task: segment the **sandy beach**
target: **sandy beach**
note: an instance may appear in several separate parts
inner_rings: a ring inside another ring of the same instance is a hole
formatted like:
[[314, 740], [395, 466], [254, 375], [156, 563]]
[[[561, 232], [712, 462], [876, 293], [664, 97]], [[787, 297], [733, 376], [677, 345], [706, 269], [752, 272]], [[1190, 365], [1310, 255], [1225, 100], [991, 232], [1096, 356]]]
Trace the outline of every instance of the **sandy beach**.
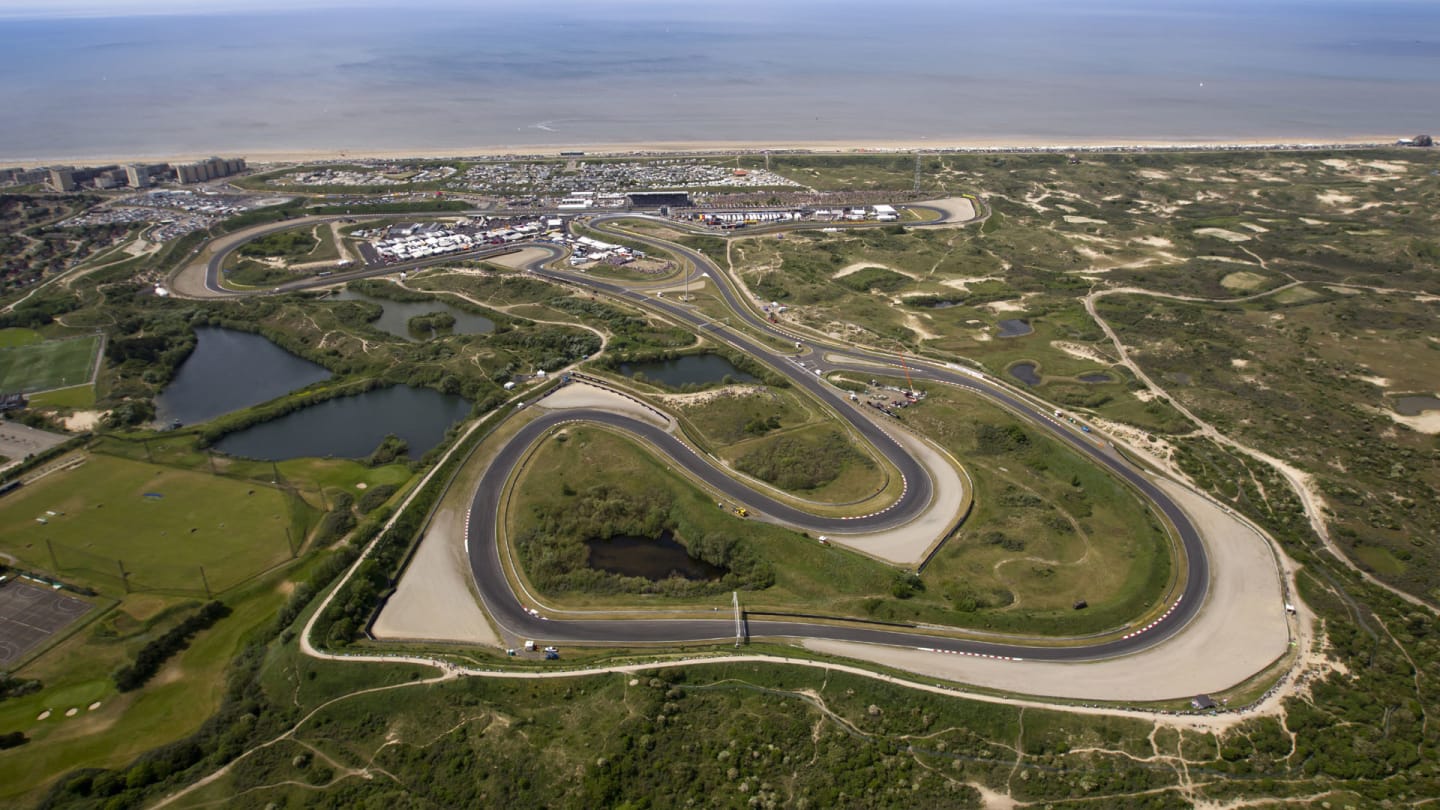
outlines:
[[[502, 144], [479, 145], [461, 149], [435, 149], [422, 146], [400, 150], [325, 150], [227, 151], [226, 157], [243, 157], [252, 165], [288, 164], [348, 160], [392, 160], [514, 156], [558, 156], [563, 152], [581, 151], [592, 154], [663, 154], [667, 153], [793, 151], [825, 153], [1035, 149], [1039, 150], [1098, 149], [1256, 148], [1274, 146], [1330, 146], [1393, 145], [1394, 135], [1357, 135], [1352, 137], [1319, 139], [1290, 133], [1267, 138], [1244, 137], [1231, 139], [1161, 140], [1129, 137], [1063, 139], [1019, 135], [1002, 138], [964, 138], [905, 140], [853, 140], [847, 139], [783, 142], [747, 141], [684, 141], [577, 144], [568, 145]], [[109, 154], [8, 155], [0, 158], [0, 165], [30, 167], [55, 164], [95, 165], [152, 162], [182, 163], [208, 158], [214, 153], [164, 154]]]

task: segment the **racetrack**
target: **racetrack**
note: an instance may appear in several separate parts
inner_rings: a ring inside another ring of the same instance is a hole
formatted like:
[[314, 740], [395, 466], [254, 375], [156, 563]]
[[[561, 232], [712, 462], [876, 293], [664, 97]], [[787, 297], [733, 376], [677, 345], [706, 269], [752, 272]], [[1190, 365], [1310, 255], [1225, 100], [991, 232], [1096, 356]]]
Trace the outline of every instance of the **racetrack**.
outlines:
[[[733, 312], [753, 330], [771, 333], [786, 341], [800, 338], [807, 343], [807, 368], [743, 333], [712, 321], [682, 303], [645, 294], [611, 282], [545, 268], [544, 264], [562, 254], [552, 245], [535, 245], [526, 249], [542, 252], [525, 265], [528, 271], [545, 278], [587, 288], [661, 312], [699, 332], [764, 361], [835, 411], [900, 469], [906, 480], [905, 493], [893, 507], [863, 518], [816, 517], [750, 489], [704, 461], [663, 428], [619, 413], [582, 408], [551, 412], [533, 420], [511, 439], [488, 467], [472, 501], [464, 536], [472, 575], [486, 611], [505, 634], [561, 642], [608, 644], [656, 644], [733, 640], [736, 636], [735, 620], [681, 619], [641, 615], [620, 619], [539, 618], [514, 594], [502, 568], [496, 528], [506, 481], [531, 444], [560, 422], [583, 419], [636, 435], [710, 487], [781, 522], [823, 534], [862, 533], [905, 526], [934, 504], [932, 479], [910, 453], [870, 419], [861, 417], [823, 378], [824, 372], [849, 369], [869, 374], [895, 363], [890, 355], [779, 331], [757, 314], [735, 283], [703, 256], [683, 247], [626, 233], [627, 238], [662, 246], [707, 273]], [[912, 361], [911, 374], [920, 379], [969, 389], [1052, 434], [1135, 488], [1173, 527], [1186, 570], [1183, 591], [1171, 595], [1153, 623], [1086, 644], [1073, 645], [967, 640], [934, 631], [926, 632], [843, 623], [765, 620], [747, 621], [741, 632], [748, 636], [809, 639], [820, 643], [853, 642], [961, 653], [977, 657], [1029, 662], [1073, 662], [1112, 659], [1154, 649], [1186, 627], [1205, 605], [1212, 581], [1208, 550], [1189, 514], [1147, 474], [1127, 462], [1101, 439], [1052, 418], [1047, 407], [976, 371]], [[286, 285], [287, 290], [336, 284], [344, 277]], [[1281, 615], [1278, 580], [1271, 574], [1275, 604], [1267, 609]], [[209, 295], [234, 294], [205, 283]], [[400, 267], [386, 267], [364, 274], [395, 273]], [[215, 273], [223, 255], [215, 255], [208, 264]], [[937, 224], [954, 224], [944, 215]]]

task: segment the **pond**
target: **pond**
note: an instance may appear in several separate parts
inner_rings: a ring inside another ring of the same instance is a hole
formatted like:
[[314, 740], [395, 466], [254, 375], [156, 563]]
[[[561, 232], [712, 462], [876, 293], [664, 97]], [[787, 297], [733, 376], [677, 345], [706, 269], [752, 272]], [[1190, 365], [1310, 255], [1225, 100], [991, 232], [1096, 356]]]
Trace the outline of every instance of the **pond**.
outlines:
[[448, 428], [468, 415], [472, 404], [460, 396], [443, 394], [433, 390], [406, 386], [393, 386], [356, 395], [329, 400], [225, 436], [214, 445], [217, 450], [236, 456], [275, 461], [304, 457], [364, 458], [374, 451], [387, 434], [393, 433], [407, 442], [409, 458], [418, 458], [442, 441]]
[[618, 367], [621, 374], [631, 377], [641, 373], [649, 380], [659, 382], [678, 389], [688, 384], [718, 383], [728, 376], [735, 382], [759, 382], [758, 378], [742, 371], [722, 355], [714, 354], [698, 354], [679, 357], [672, 360], [637, 363], [623, 363]]
[[1440, 410], [1440, 398], [1426, 395], [1414, 395], [1396, 398], [1394, 405], [1395, 411], [1399, 414], [1405, 416], [1419, 416], [1423, 411]]
[[1027, 321], [1018, 319], [1005, 319], [998, 322], [999, 329], [998, 337], [1003, 338], [1017, 337], [1031, 334], [1034, 330]]
[[321, 366], [291, 354], [262, 336], [219, 327], [201, 327], [196, 329], [198, 341], [196, 348], [179, 367], [173, 380], [156, 399], [157, 416], [165, 422], [178, 421], [185, 424], [205, 422], [217, 416], [261, 403], [331, 377], [330, 372]]
[[1114, 382], [1114, 378], [1109, 374], [1105, 372], [1094, 372], [1081, 375], [1077, 378], [1082, 382], [1089, 384], [1098, 384]]
[[1018, 363], [1010, 367], [1007, 371], [1010, 375], [1028, 386], [1036, 386], [1042, 383], [1041, 377], [1038, 374], [1038, 366], [1034, 363]]
[[369, 296], [346, 289], [331, 296], [325, 300], [338, 301], [363, 301], [380, 305], [383, 309], [382, 316], [371, 324], [381, 330], [405, 339], [415, 341], [426, 339], [432, 335], [422, 332], [418, 333], [409, 329], [409, 321], [412, 317], [438, 312], [445, 312], [455, 317], [455, 323], [449, 334], [481, 334], [495, 331], [495, 323], [486, 317], [463, 310], [450, 304], [439, 298], [434, 300], [413, 302], [401, 302]]
[[659, 581], [675, 576], [691, 580], [713, 580], [722, 578], [727, 572], [724, 568], [691, 557], [685, 547], [675, 540], [671, 532], [665, 531], [656, 539], [619, 534], [609, 539], [592, 539], [584, 541], [590, 553], [588, 563], [591, 568], [621, 575], [641, 577], [654, 581]]

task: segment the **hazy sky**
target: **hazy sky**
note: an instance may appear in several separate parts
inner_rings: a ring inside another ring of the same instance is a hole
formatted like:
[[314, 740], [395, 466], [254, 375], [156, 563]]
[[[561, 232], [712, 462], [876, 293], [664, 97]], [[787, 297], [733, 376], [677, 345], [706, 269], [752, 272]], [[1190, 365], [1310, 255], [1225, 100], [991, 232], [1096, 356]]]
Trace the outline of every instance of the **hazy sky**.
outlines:
[[[483, 7], [488, 0], [348, 0], [204, 0], [198, 3], [193, 0], [0, 0], [0, 18], [104, 17], [161, 14], [196, 15], [244, 12], [287, 11], [310, 9], [381, 7], [410, 8], [419, 7], [433, 8], [450, 6], [473, 11]], [[1232, 0], [1097, 0], [1010, 0], [1009, 6], [1030, 5], [1037, 9], [1063, 4], [1068, 7], [1086, 6], [1131, 12], [1178, 7], [1221, 10], [1238, 4]], [[1309, 10], [1318, 7], [1366, 7], [1364, 0], [1248, 0], [1237, 5], [1263, 7], [1284, 13], [1286, 9]], [[662, 8], [690, 0], [545, 0], [539, 7], [550, 13], [570, 2], [582, 3], [588, 10], [606, 6], [640, 8], [648, 5]], [[906, 4], [911, 7], [931, 2], [947, 11], [962, 12], [986, 5], [986, 0], [911, 0]], [[721, 5], [732, 13], [749, 5], [755, 11], [773, 10], [776, 0], [727, 0]], [[1391, 9], [1432, 5], [1434, 0], [1386, 0], [1375, 5]], [[838, 6], [844, 3], [831, 0], [778, 0], [788, 5]], [[502, 0], [489, 0], [492, 5], [515, 6]]]

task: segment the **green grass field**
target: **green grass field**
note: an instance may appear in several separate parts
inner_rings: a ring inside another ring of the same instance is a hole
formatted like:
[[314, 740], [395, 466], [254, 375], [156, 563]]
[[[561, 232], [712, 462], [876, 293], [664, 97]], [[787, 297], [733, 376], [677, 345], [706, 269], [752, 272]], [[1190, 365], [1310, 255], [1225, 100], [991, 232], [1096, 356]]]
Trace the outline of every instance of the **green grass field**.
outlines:
[[70, 409], [81, 409], [92, 408], [96, 402], [95, 387], [89, 384], [52, 390], [29, 398], [30, 403], [34, 406], [40, 407]]
[[[101, 455], [93, 455], [82, 466], [21, 488], [0, 502], [0, 549], [19, 558], [25, 566], [48, 571], [108, 593], [121, 592], [117, 560], [123, 561], [134, 590], [205, 593], [199, 572], [202, 565], [212, 590], [222, 591], [290, 557], [286, 531], [296, 532], [294, 507], [280, 491], [271, 487]], [[46, 540], [55, 548], [56, 558], [52, 562]]]
[[5, 330], [4, 337], [0, 341], [0, 391], [15, 392], [31, 392], [88, 382], [100, 339], [94, 336], [39, 342], [29, 341], [29, 335], [19, 334], [30, 330]]
[[[0, 703], [0, 728], [23, 731], [31, 742], [0, 755], [0, 806], [33, 806], [44, 786], [58, 775], [81, 767], [122, 767], [140, 753], [194, 732], [217, 708], [225, 689], [225, 674], [236, 653], [255, 630], [271, 620], [286, 597], [280, 581], [286, 574], [276, 573], [244, 585], [224, 596], [234, 613], [194, 639], [189, 648], [172, 658], [143, 690], [122, 694], [116, 692], [110, 673], [132, 660], [138, 649], [192, 612], [200, 600], [137, 594], [125, 597], [116, 609], [78, 631], [15, 674], [42, 681], [43, 690]], [[65, 715], [70, 708], [78, 709], [74, 716]], [[51, 714], [43, 720], [38, 718], [47, 709]]]
[[34, 330], [23, 328], [0, 329], [0, 349], [31, 345], [43, 341], [43, 336]]

